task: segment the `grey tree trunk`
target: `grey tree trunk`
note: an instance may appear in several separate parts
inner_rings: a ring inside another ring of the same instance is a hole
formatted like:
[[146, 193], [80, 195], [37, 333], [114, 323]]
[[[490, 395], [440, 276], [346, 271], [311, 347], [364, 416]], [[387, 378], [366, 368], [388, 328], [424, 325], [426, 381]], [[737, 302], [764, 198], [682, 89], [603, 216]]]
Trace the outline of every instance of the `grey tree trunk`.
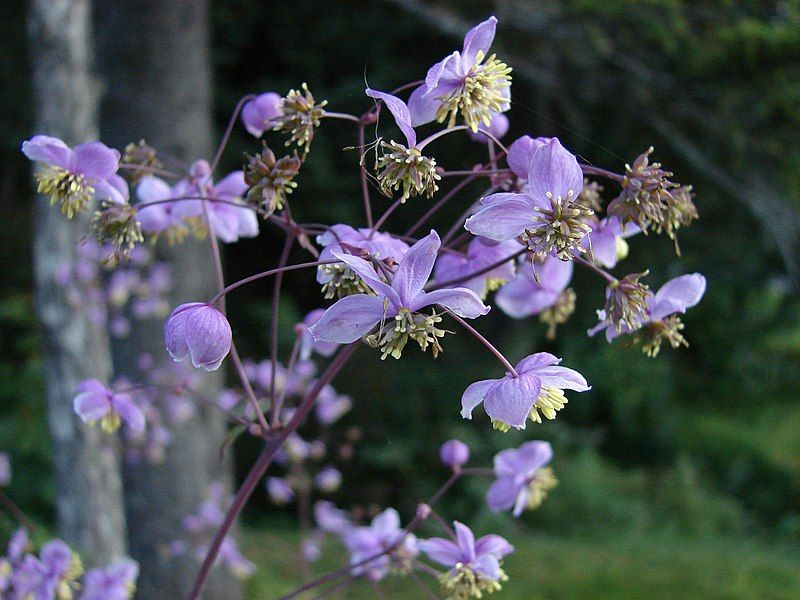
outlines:
[[[213, 145], [209, 12], [208, 0], [103, 0], [96, 3], [96, 18], [99, 68], [106, 90], [101, 109], [101, 128], [104, 139], [119, 148], [143, 138], [150, 145], [187, 163], [210, 155]], [[193, 559], [172, 559], [163, 552], [169, 542], [182, 536], [182, 519], [197, 509], [210, 482], [229, 479], [229, 470], [218, 454], [224, 435], [224, 421], [218, 411], [201, 405], [195, 418], [180, 426], [162, 463], [123, 466], [130, 553], [142, 565], [137, 597], [143, 600], [186, 597], [199, 565]], [[172, 271], [172, 305], [210, 298], [216, 289], [209, 243], [188, 241], [171, 248], [162, 242], [157, 249], [157, 259], [170, 263]], [[115, 372], [135, 374], [138, 354], [146, 351], [156, 359], [168, 360], [163, 343], [162, 322], [143, 327], [137, 324], [129, 338], [113, 345]], [[213, 575], [204, 595], [204, 599], [233, 599], [239, 596], [238, 584], [223, 572]], [[222, 385], [221, 373], [205, 375], [202, 392], [212, 400]]]
[[[44, 357], [49, 426], [53, 437], [58, 534], [80, 552], [88, 565], [103, 565], [124, 555], [126, 536], [116, 438], [103, 437], [99, 429], [85, 426], [72, 411], [72, 401], [76, 384], [91, 377], [108, 382], [111, 362], [106, 326], [90, 321], [88, 311], [72, 307], [54, 277], [62, 262], [76, 259], [76, 244], [88, 231], [86, 215], [69, 221], [42, 196], [36, 200], [34, 252], [37, 307], [44, 335]], [[91, 74], [91, 20], [89, 0], [32, 0], [30, 7], [29, 21], [37, 131], [62, 138], [70, 145], [97, 139], [97, 85]]]

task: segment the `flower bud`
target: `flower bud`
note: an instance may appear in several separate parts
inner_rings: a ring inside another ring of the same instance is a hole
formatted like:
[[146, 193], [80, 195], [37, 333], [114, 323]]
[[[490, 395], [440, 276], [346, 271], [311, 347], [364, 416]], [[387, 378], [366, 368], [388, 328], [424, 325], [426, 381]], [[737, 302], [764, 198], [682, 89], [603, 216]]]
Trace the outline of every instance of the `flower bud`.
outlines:
[[182, 362], [189, 358], [195, 368], [203, 368], [209, 371], [217, 370], [230, 350], [232, 342], [232, 331], [226, 317], [217, 309], [205, 303], [197, 303], [180, 304], [167, 319], [164, 330], [166, 349], [175, 362]]
[[455, 438], [446, 442], [441, 446], [440, 453], [440, 458], [442, 463], [452, 468], [459, 468], [465, 464], [469, 459], [470, 452], [468, 446]]

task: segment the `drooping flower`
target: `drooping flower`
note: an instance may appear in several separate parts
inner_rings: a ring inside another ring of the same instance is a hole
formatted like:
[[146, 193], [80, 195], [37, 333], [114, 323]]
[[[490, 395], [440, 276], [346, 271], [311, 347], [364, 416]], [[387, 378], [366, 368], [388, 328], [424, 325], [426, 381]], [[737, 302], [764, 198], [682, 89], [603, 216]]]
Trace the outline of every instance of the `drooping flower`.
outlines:
[[73, 592], [78, 586], [76, 579], [84, 572], [79, 556], [71, 550], [67, 544], [60, 540], [52, 540], [42, 547], [39, 554], [40, 558], [42, 580], [35, 595], [36, 597], [62, 599], [66, 600], [73, 597]]
[[352, 569], [353, 575], [362, 575], [375, 582], [383, 578], [392, 567], [404, 572], [411, 568], [413, 559], [418, 554], [417, 539], [413, 534], [407, 533], [400, 527], [400, 517], [396, 510], [389, 508], [374, 517], [370, 525], [346, 530], [342, 539], [350, 554], [350, 563], [354, 565], [379, 554], [386, 553], [365, 564], [356, 566]]
[[528, 187], [519, 193], [497, 193], [480, 199], [484, 207], [466, 221], [465, 228], [472, 233], [498, 241], [503, 241], [521, 237], [538, 258], [542, 259], [552, 253], [562, 260], [571, 260], [573, 251], [582, 252], [581, 241], [591, 230], [584, 220], [594, 212], [576, 202], [583, 185], [583, 174], [575, 156], [562, 147], [558, 139], [554, 138], [535, 149], [528, 167]]
[[523, 257], [520, 261], [516, 276], [499, 290], [495, 298], [496, 305], [510, 317], [520, 319], [535, 315], [554, 306], [570, 283], [573, 273], [573, 263], [559, 260], [555, 257], [549, 256], [541, 263], [532, 268], [530, 262]]
[[497, 113], [491, 116], [491, 121], [488, 127], [483, 127], [476, 133], [470, 132], [470, 138], [477, 142], [486, 144], [490, 142], [490, 137], [483, 131], [487, 131], [493, 138], [500, 139], [507, 133], [510, 126], [510, 122], [504, 113]]
[[203, 368], [209, 371], [217, 370], [231, 349], [232, 339], [232, 331], [230, 325], [224, 315], [214, 307], [202, 302], [196, 302], [179, 305], [169, 316], [164, 327], [166, 348], [173, 360], [184, 363], [189, 358], [195, 368]]
[[353, 255], [335, 252], [334, 256], [349, 266], [376, 295], [360, 294], [344, 297], [335, 303], [310, 330], [315, 340], [343, 343], [350, 343], [366, 335], [379, 323], [383, 324], [378, 333], [371, 337], [371, 344], [382, 348], [383, 356], [400, 357], [403, 348], [409, 339], [415, 340], [423, 351], [431, 345], [435, 356], [441, 349], [437, 339], [445, 334], [435, 325], [442, 320], [437, 314], [429, 316], [418, 313], [423, 308], [434, 305], [441, 305], [459, 316], [472, 319], [487, 313], [489, 309], [473, 291], [463, 288], [440, 289], [429, 293], [422, 290], [433, 268], [440, 245], [440, 238], [435, 231], [414, 244], [400, 261], [389, 283], [383, 280], [368, 261]]
[[35, 175], [38, 182], [37, 192], [50, 196], [51, 204], [60, 203], [62, 212], [70, 219], [85, 208], [92, 198], [114, 202], [124, 203], [124, 199], [117, 188], [109, 180], [117, 171], [119, 167], [120, 153], [100, 142], [92, 142], [76, 146], [74, 150], [70, 148], [60, 139], [42, 135], [38, 135], [22, 143], [22, 151], [29, 159], [44, 164], [44, 169]]
[[478, 381], [468, 387], [462, 397], [462, 418], [471, 419], [474, 408], [482, 402], [487, 415], [491, 418], [494, 427], [505, 432], [511, 427], [524, 430], [528, 418], [537, 423], [542, 423], [540, 412], [548, 419], [555, 419], [556, 413], [568, 403], [563, 391], [569, 389], [582, 392], [590, 389], [584, 377], [574, 370], [558, 365], [562, 360], [546, 352], [539, 352], [531, 355], [521, 360], [515, 367], [517, 376], [507, 372], [504, 378]]
[[[404, 242], [388, 234], [366, 228], [356, 229], [348, 225], [338, 224], [330, 227], [327, 231], [316, 238], [317, 242], [324, 247], [318, 260], [323, 261], [335, 260], [334, 252], [344, 252], [344, 246], [357, 248], [369, 257], [389, 263], [398, 263], [408, 250], [409, 246]], [[322, 285], [325, 298], [342, 297], [353, 294], [369, 293], [370, 289], [346, 263], [338, 263], [319, 265], [317, 272], [317, 281]]]
[[506, 262], [467, 281], [461, 281], [457, 285], [472, 290], [484, 300], [490, 291], [494, 291], [514, 277], [515, 267], [513, 256], [524, 248], [515, 240], [510, 240], [503, 242], [495, 242], [486, 238], [475, 237], [469, 245], [465, 256], [449, 252], [445, 253], [437, 260], [435, 272], [435, 281], [440, 282], [452, 281], [483, 270], [506, 257], [510, 259]]
[[511, 68], [496, 58], [495, 54], [487, 55], [494, 39], [497, 19], [493, 16], [471, 29], [466, 35], [462, 51], [455, 51], [428, 71], [424, 84], [414, 91], [408, 101], [414, 127], [435, 120], [441, 123], [447, 120], [447, 127], [453, 127], [459, 114], [467, 125], [475, 133], [481, 125], [489, 128], [493, 114], [507, 111], [510, 107]]
[[128, 600], [133, 597], [137, 577], [138, 578], [139, 568], [137, 563], [131, 559], [125, 558], [106, 567], [89, 570], [83, 580], [81, 600]]
[[459, 468], [468, 462], [470, 453], [469, 447], [464, 443], [457, 439], [453, 439], [444, 443], [440, 449], [440, 459], [443, 464], [452, 468]]
[[365, 92], [369, 97], [382, 100], [394, 117], [397, 124], [406, 138], [406, 145], [393, 141], [388, 142], [381, 141], [380, 145], [385, 151], [376, 161], [375, 168], [382, 193], [391, 198], [394, 190], [402, 190], [400, 201], [403, 202], [413, 195], [426, 195], [429, 199], [438, 189], [437, 181], [442, 178], [436, 171], [436, 161], [422, 154], [422, 143], [418, 148], [416, 133], [411, 125], [412, 118], [407, 105], [400, 99], [390, 94], [367, 88]]
[[73, 405], [75, 413], [85, 422], [91, 424], [99, 419], [102, 430], [110, 433], [116, 431], [123, 421], [133, 434], [141, 434], [145, 428], [145, 417], [140, 407], [132, 400], [128, 394], [114, 392], [95, 379], [90, 379], [83, 382], [77, 387]]
[[489, 508], [496, 512], [512, 509], [512, 513], [516, 518], [526, 509], [533, 510], [539, 506], [549, 491], [556, 486], [557, 482], [548, 464], [552, 459], [553, 452], [549, 442], [531, 441], [523, 444], [518, 448], [501, 451], [494, 457], [494, 471], [496, 479], [489, 488], [486, 498]]
[[[682, 313], [699, 303], [706, 291], [706, 278], [698, 273], [681, 275], [665, 283], [654, 295], [650, 295], [646, 301], [646, 314], [640, 326], [646, 339], [643, 349], [645, 353], [652, 357], [657, 355], [663, 341], [667, 341], [673, 349], [688, 344], [681, 332], [684, 326], [677, 314]], [[624, 326], [618, 330], [610, 325], [605, 311], [597, 311], [601, 322], [588, 332], [590, 336], [605, 330], [606, 339], [610, 342], [621, 334], [632, 333], [635, 329]]]
[[252, 135], [258, 138], [262, 136], [265, 131], [272, 129], [277, 125], [279, 117], [282, 115], [282, 100], [278, 93], [271, 92], [266, 92], [247, 102], [243, 107], [241, 113], [241, 120], [246, 130]]
[[470, 528], [457, 521], [453, 521], [457, 541], [441, 538], [432, 538], [419, 541], [419, 549], [435, 562], [450, 568], [439, 579], [448, 598], [463, 600], [470, 598], [481, 598], [484, 593], [492, 593], [501, 589], [500, 582], [508, 579], [501, 567], [500, 561], [506, 556], [514, 551], [514, 547], [500, 536], [492, 534], [481, 537], [476, 541]]

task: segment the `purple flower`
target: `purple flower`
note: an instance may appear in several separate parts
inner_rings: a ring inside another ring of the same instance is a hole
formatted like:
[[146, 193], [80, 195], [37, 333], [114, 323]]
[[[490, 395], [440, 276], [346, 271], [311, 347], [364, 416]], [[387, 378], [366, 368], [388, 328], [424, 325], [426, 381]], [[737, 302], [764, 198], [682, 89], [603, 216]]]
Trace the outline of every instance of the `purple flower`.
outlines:
[[461, 468], [469, 459], [470, 452], [468, 446], [464, 443], [457, 439], [453, 439], [444, 443], [440, 449], [440, 458], [442, 463], [452, 468]]
[[277, 477], [268, 477], [265, 484], [269, 495], [271, 499], [275, 504], [282, 505], [288, 504], [293, 500], [295, 496], [294, 492], [288, 482], [284, 479]]
[[[688, 344], [681, 333], [684, 325], [676, 315], [698, 304], [706, 291], [706, 278], [698, 273], [681, 275], [665, 283], [658, 291], [647, 298], [647, 316], [641, 327], [646, 333], [647, 340], [643, 349], [648, 355], [653, 356], [658, 354], [662, 342], [666, 340], [674, 348]], [[610, 342], [620, 335], [635, 331], [623, 324], [619, 330], [609, 324], [604, 310], [599, 310], [600, 323], [588, 332], [591, 337], [601, 331], [605, 330], [606, 339]]]
[[225, 316], [217, 309], [205, 303], [196, 302], [181, 305], [172, 311], [165, 324], [165, 343], [170, 356], [177, 362], [185, 362], [188, 357], [195, 368], [203, 368], [209, 371], [217, 370], [231, 349], [232, 339], [232, 330]]
[[609, 268], [615, 267], [618, 261], [627, 256], [628, 246], [624, 239], [641, 232], [640, 228], [634, 224], [630, 223], [623, 227], [619, 218], [613, 216], [601, 220], [595, 217], [591, 218], [590, 225], [592, 230], [582, 241], [581, 245], [586, 251], [591, 250], [591, 254], [594, 260], [602, 266]]
[[545, 259], [544, 263], [536, 266], [536, 273], [540, 279], [537, 283], [529, 261], [521, 259], [517, 274], [511, 281], [500, 289], [495, 297], [496, 304], [504, 313], [513, 318], [520, 319], [537, 314], [553, 306], [569, 284], [573, 273], [573, 263], [563, 261], [551, 256]]
[[135, 585], [139, 570], [137, 563], [131, 559], [125, 558], [105, 568], [100, 568], [89, 570], [83, 580], [81, 600], [127, 600], [133, 596]]
[[10, 460], [8, 454], [3, 452], [4, 453], [0, 453], [0, 487], [6, 486], [10, 483], [11, 477], [11, 465]]
[[513, 509], [512, 514], [517, 518], [525, 508], [533, 509], [539, 506], [549, 490], [557, 484], [550, 468], [545, 466], [551, 461], [553, 453], [549, 443], [541, 441], [530, 441], [515, 449], [504, 450], [494, 457], [494, 471], [496, 479], [489, 488], [486, 498], [489, 508], [496, 512]]
[[371, 263], [357, 256], [336, 252], [334, 256], [351, 268], [377, 295], [358, 294], [342, 298], [326, 311], [323, 316], [310, 330], [315, 340], [343, 343], [353, 342], [365, 335], [377, 325], [388, 320], [391, 324], [389, 332], [383, 332], [376, 344], [384, 346], [384, 356], [391, 354], [397, 358], [408, 338], [415, 339], [424, 350], [429, 345], [433, 323], [428, 323], [429, 318], [420, 319], [414, 315], [423, 308], [438, 304], [465, 318], [476, 318], [487, 313], [489, 309], [473, 291], [463, 288], [442, 289], [427, 293], [422, 290], [432, 271], [440, 245], [440, 238], [434, 230], [429, 235], [415, 243], [400, 261], [390, 283], [386, 283], [374, 270]]
[[554, 138], [535, 149], [528, 167], [528, 188], [519, 193], [496, 193], [481, 199], [482, 209], [466, 221], [465, 228], [472, 233], [498, 241], [503, 241], [522, 237], [541, 260], [552, 252], [562, 260], [571, 260], [573, 251], [582, 251], [580, 244], [590, 229], [584, 220], [594, 212], [577, 204], [576, 200], [583, 186], [583, 174], [575, 156], [562, 147], [558, 139]]
[[456, 51], [432, 67], [428, 72], [424, 84], [413, 92], [409, 100], [411, 123], [415, 126], [435, 120], [439, 122], [448, 121], [447, 127], [454, 127], [457, 115], [461, 115], [467, 125], [475, 133], [480, 125], [489, 127], [494, 114], [504, 112], [510, 108], [511, 69], [492, 55], [487, 56], [495, 35], [497, 19], [493, 16], [471, 29], [466, 35], [462, 51]]
[[173, 214], [173, 207], [182, 201], [171, 203], [161, 202], [173, 198], [181, 197], [178, 190], [174, 190], [165, 181], [153, 176], [146, 176], [141, 178], [135, 191], [140, 203], [136, 205], [138, 218], [143, 232], [155, 235], [160, 234], [174, 227], [181, 225], [181, 219]]
[[350, 564], [356, 564], [387, 551], [397, 545], [389, 554], [384, 554], [365, 564], [352, 568], [353, 575], [363, 575], [369, 579], [375, 581], [382, 579], [387, 573], [392, 563], [404, 570], [409, 568], [411, 560], [418, 554], [417, 539], [413, 534], [407, 534], [400, 526], [400, 517], [396, 510], [390, 508], [385, 510], [374, 518], [369, 526], [359, 527], [348, 530], [344, 533], [343, 540], [345, 545], [350, 553]]
[[[442, 254], [437, 261], [435, 272], [435, 281], [440, 282], [452, 281], [480, 271], [505, 258], [510, 258], [524, 247], [514, 240], [497, 243], [486, 238], [475, 237], [469, 245], [465, 256], [448, 252]], [[458, 285], [473, 291], [482, 298], [486, 298], [487, 294], [499, 287], [514, 276], [515, 268], [513, 260], [509, 260], [499, 266], [476, 277], [459, 283]]]
[[506, 432], [510, 427], [524, 430], [528, 418], [541, 424], [540, 410], [547, 419], [554, 419], [557, 411], [562, 409], [567, 402], [562, 390], [569, 389], [582, 392], [590, 389], [585, 379], [576, 371], [565, 367], [557, 366], [562, 360], [548, 353], [543, 352], [533, 354], [521, 360], [515, 367], [518, 376], [508, 373], [501, 379], [492, 379], [475, 382], [466, 389], [462, 397], [462, 418], [471, 419], [473, 409], [483, 401], [486, 414], [491, 418], [494, 427]]
[[78, 145], [74, 150], [70, 148], [60, 139], [42, 135], [37, 135], [23, 143], [22, 152], [31, 160], [42, 163], [47, 168], [36, 176], [38, 181], [38, 191], [51, 196], [51, 203], [60, 202], [62, 211], [70, 218], [77, 212], [83, 210], [92, 198], [123, 204], [126, 200], [120, 190], [118, 180], [112, 183], [111, 179], [119, 168], [120, 153], [100, 142], [94, 142]]
[[77, 387], [73, 405], [75, 413], [85, 422], [90, 424], [99, 419], [102, 429], [107, 432], [117, 431], [122, 421], [126, 424], [130, 431], [136, 434], [144, 433], [145, 425], [145, 416], [141, 409], [127, 394], [116, 393], [106, 387], [96, 379], [91, 379], [83, 382]]
[[514, 551], [514, 547], [500, 536], [492, 534], [481, 537], [476, 541], [470, 528], [455, 520], [456, 541], [440, 538], [432, 538], [419, 541], [419, 549], [435, 562], [451, 569], [439, 579], [451, 598], [481, 597], [483, 591], [490, 593], [500, 589], [499, 582], [507, 579], [500, 565], [500, 561], [506, 556]]
[[282, 98], [276, 93], [272, 92], [268, 92], [259, 95], [254, 99], [247, 102], [243, 107], [241, 113], [242, 122], [249, 133], [257, 138], [261, 137], [266, 130], [271, 129], [277, 124], [277, 120], [282, 114]]
[[[510, 124], [508, 117], [501, 113], [497, 113], [492, 116], [491, 121], [486, 131], [497, 139], [501, 139], [508, 131]], [[470, 138], [479, 143], [487, 143], [491, 140], [487, 135], [479, 130], [478, 133], [474, 133], [470, 132]]]
[[255, 572], [256, 568], [254, 563], [246, 559], [241, 552], [235, 539], [230, 536], [226, 536], [222, 542], [218, 556], [218, 561], [224, 563], [233, 574], [240, 579], [244, 579], [250, 576]]

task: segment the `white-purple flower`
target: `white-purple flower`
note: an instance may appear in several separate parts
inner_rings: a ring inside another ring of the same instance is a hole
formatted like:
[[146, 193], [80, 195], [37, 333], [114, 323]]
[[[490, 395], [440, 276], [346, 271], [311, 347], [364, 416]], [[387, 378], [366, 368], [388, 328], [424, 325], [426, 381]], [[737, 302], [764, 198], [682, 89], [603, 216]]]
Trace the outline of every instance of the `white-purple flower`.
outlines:
[[454, 521], [455, 534], [456, 538], [455, 542], [445, 538], [432, 538], [419, 541], [419, 549], [435, 562], [449, 568], [448, 572], [439, 579], [450, 598], [481, 597], [482, 593], [491, 593], [500, 589], [500, 582], [508, 579], [501, 567], [500, 561], [506, 556], [514, 551], [514, 547], [500, 536], [493, 534], [486, 535], [476, 541], [472, 530], [461, 522]]
[[519, 179], [528, 181], [530, 164], [534, 151], [542, 145], [549, 143], [554, 138], [540, 137], [536, 138], [526, 135], [514, 141], [508, 148], [508, 152], [506, 158], [508, 166]]
[[295, 326], [295, 333], [300, 337], [299, 348], [299, 358], [304, 361], [310, 359], [313, 353], [319, 354], [320, 356], [329, 357], [336, 351], [338, 344], [327, 342], [316, 342], [309, 331], [309, 327], [315, 324], [321, 318], [325, 311], [324, 309], [314, 309], [307, 314], [303, 321]]
[[557, 483], [551, 469], [547, 467], [553, 456], [551, 445], [543, 441], [531, 441], [523, 444], [518, 448], [501, 451], [494, 457], [494, 472], [496, 478], [488, 490], [486, 498], [489, 508], [496, 512], [512, 509], [512, 514], [517, 518], [525, 508], [533, 509], [539, 506], [547, 494]]
[[345, 511], [339, 509], [332, 503], [328, 501], [317, 501], [314, 506], [314, 516], [318, 526], [323, 531], [342, 535], [353, 528], [353, 525]]
[[332, 493], [340, 488], [342, 481], [342, 475], [339, 470], [329, 465], [324, 468], [315, 476], [314, 480], [315, 484], [319, 490], [325, 493]]
[[482, 209], [466, 221], [465, 228], [472, 233], [498, 241], [522, 238], [540, 259], [552, 253], [562, 260], [571, 260], [573, 251], [583, 251], [580, 243], [591, 229], [584, 221], [594, 213], [576, 202], [583, 185], [583, 174], [575, 156], [565, 149], [557, 139], [553, 138], [535, 149], [528, 166], [528, 186], [518, 193], [496, 193], [481, 199]]
[[164, 326], [166, 348], [173, 360], [184, 363], [189, 358], [195, 368], [203, 368], [209, 371], [217, 370], [231, 349], [232, 339], [232, 330], [226, 318], [220, 311], [206, 303], [197, 302], [180, 305], [172, 311]]
[[114, 392], [95, 379], [83, 381], [77, 388], [73, 404], [74, 412], [85, 422], [91, 424], [99, 420], [103, 431], [112, 432], [117, 430], [123, 421], [132, 433], [137, 434], [143, 433], [145, 428], [145, 417], [143, 411], [131, 398], [128, 394]]
[[489, 143], [490, 139], [501, 139], [508, 132], [510, 125], [508, 117], [502, 113], [492, 115], [490, 125], [484, 130], [493, 136], [491, 137], [487, 136], [483, 129], [478, 131], [477, 133], [470, 132], [470, 138], [477, 142], [486, 144]]
[[462, 51], [454, 52], [443, 60], [431, 67], [426, 76], [425, 83], [413, 92], [409, 100], [411, 123], [415, 126], [435, 120], [441, 122], [448, 121], [447, 126], [453, 127], [459, 114], [474, 133], [480, 126], [489, 127], [494, 114], [507, 111], [510, 107], [511, 68], [488, 53], [495, 36], [497, 19], [493, 16], [469, 30], [465, 37]]
[[366, 335], [380, 323], [390, 322], [388, 331], [381, 331], [374, 344], [384, 347], [384, 356], [391, 354], [397, 358], [408, 339], [415, 339], [423, 350], [435, 341], [430, 338], [438, 335], [432, 329], [438, 317], [417, 316], [419, 311], [429, 306], [440, 305], [465, 318], [476, 318], [487, 313], [489, 309], [472, 290], [463, 288], [441, 289], [429, 293], [422, 290], [432, 271], [440, 245], [440, 238], [434, 230], [429, 235], [415, 243], [400, 261], [388, 284], [376, 271], [371, 263], [359, 257], [334, 251], [334, 256], [351, 268], [376, 295], [358, 294], [344, 297], [335, 303], [310, 330], [315, 340], [342, 343], [351, 343]]
[[61, 209], [70, 219], [76, 213], [84, 209], [92, 198], [123, 204], [126, 200], [120, 191], [120, 183], [111, 181], [119, 167], [120, 153], [100, 142], [92, 142], [78, 145], [73, 150], [61, 140], [50, 136], [38, 135], [22, 143], [22, 151], [29, 159], [43, 164], [46, 168], [36, 175], [39, 192], [50, 196], [52, 203], [60, 202]]
[[268, 493], [272, 501], [278, 505], [286, 505], [294, 500], [295, 494], [289, 483], [285, 479], [278, 477], [267, 477], [265, 484]]
[[376, 581], [382, 579], [388, 572], [391, 566], [396, 566], [402, 570], [409, 569], [411, 560], [418, 554], [417, 539], [413, 534], [407, 533], [400, 527], [400, 517], [396, 510], [389, 508], [374, 517], [370, 525], [347, 530], [342, 539], [350, 554], [350, 563], [354, 565], [374, 556], [378, 556], [365, 564], [354, 567], [352, 571], [354, 575], [362, 575], [371, 580]]
[[531, 355], [521, 360], [515, 367], [517, 374], [507, 373], [504, 378], [478, 381], [468, 387], [462, 397], [462, 418], [471, 419], [474, 408], [482, 402], [487, 415], [492, 419], [493, 426], [505, 432], [511, 427], [524, 430], [528, 418], [541, 424], [540, 411], [547, 419], [554, 419], [557, 411], [562, 409], [567, 402], [563, 390], [568, 389], [582, 392], [590, 389], [584, 377], [574, 370], [558, 365], [562, 360], [548, 353], [540, 352]]
[[480, 297], [485, 299], [489, 292], [494, 291], [514, 277], [515, 269], [515, 263], [512, 257], [524, 248], [515, 240], [497, 242], [485, 238], [477, 237], [470, 242], [465, 256], [449, 252], [443, 253], [437, 260], [434, 274], [436, 283], [456, 280], [477, 272], [481, 271], [505, 258], [509, 260], [488, 271], [484, 272], [477, 276], [458, 283], [458, 286], [473, 290]]
[[274, 92], [266, 92], [247, 102], [243, 107], [241, 113], [241, 119], [243, 124], [248, 132], [255, 137], [260, 138], [264, 132], [273, 128], [277, 125], [279, 117], [283, 115], [282, 106], [282, 100], [281, 96]]

